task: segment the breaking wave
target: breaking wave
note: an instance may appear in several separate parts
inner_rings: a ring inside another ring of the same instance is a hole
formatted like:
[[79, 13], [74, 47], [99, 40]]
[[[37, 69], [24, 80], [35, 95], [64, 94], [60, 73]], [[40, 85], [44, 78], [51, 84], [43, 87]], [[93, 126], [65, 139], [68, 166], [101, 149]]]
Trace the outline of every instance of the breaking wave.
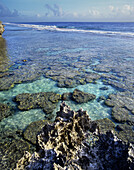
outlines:
[[111, 31], [95, 30], [90, 29], [86, 30], [88, 29], [80, 29], [75, 27], [75, 26], [71, 28], [69, 28], [65, 26], [66, 27], [62, 26], [63, 27], [59, 26], [59, 27], [55, 25], [42, 25], [26, 24], [22, 24], [10, 23], [6, 23], [4, 24], [11, 25], [12, 25], [25, 28], [31, 28], [37, 30], [42, 30], [53, 31], [68, 32], [73, 32], [88, 33], [98, 34], [107, 35], [116, 35], [125, 36], [134, 37], [134, 32], [125, 32]]

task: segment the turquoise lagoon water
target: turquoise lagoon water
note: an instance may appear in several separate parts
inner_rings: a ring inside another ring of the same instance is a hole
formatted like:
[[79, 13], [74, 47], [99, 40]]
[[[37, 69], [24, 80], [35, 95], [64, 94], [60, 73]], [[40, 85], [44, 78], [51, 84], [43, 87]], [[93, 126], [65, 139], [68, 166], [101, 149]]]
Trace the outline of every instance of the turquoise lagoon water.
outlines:
[[[0, 103], [10, 103], [13, 107], [17, 108], [15, 103], [11, 100], [17, 95], [23, 93], [29, 93], [46, 92], [50, 91], [62, 94], [66, 92], [73, 92], [74, 88], [61, 88], [57, 87], [56, 82], [44, 77], [47, 70], [56, 70], [60, 69], [64, 71], [66, 69], [74, 71], [75, 70], [84, 70], [88, 72], [96, 72], [92, 69], [100, 64], [103, 69], [104, 66], [104, 73], [106, 68], [112, 68], [109, 74], [114, 75], [120, 78], [122, 76], [125, 80], [128, 76], [127, 82], [133, 83], [133, 70], [134, 47], [133, 49], [134, 41], [134, 23], [5, 23], [5, 31], [3, 35], [4, 39], [6, 40], [8, 57], [12, 64], [12, 65], [8, 71], [10, 74], [14, 73], [21, 77], [25, 73], [27, 74], [25, 75], [36, 74], [41, 76], [37, 79], [31, 82], [16, 84], [12, 89], [5, 91], [0, 91]], [[24, 111], [16, 110], [14, 114], [2, 120], [0, 123], [1, 129], [23, 129], [30, 123], [37, 120], [43, 119], [48, 116], [40, 109], [33, 109], [28, 111]], [[77, 104], [72, 101], [65, 101], [72, 109], [77, 110], [81, 107], [88, 112], [89, 115], [93, 120], [107, 117], [111, 119], [111, 108], [105, 106], [102, 102], [98, 102], [96, 98], [94, 101], [82, 104]], [[88, 83], [90, 84], [76, 86], [76, 88], [86, 92], [93, 93], [98, 97], [103, 95], [107, 96], [111, 93], [115, 93], [118, 91], [109, 85], [107, 90], [100, 90], [104, 85], [102, 81], [98, 79], [97, 84]], [[56, 111], [59, 110], [60, 102], [59, 102], [53, 114], [53, 120]], [[124, 73], [127, 68], [130, 74]], [[27, 62], [23, 62], [23, 60], [27, 60]], [[98, 73], [103, 75], [103, 72]]]
[[[102, 118], [111, 118], [110, 113], [111, 115], [111, 111], [110, 108], [103, 105], [102, 102], [98, 102], [97, 100], [99, 96], [106, 96], [111, 93], [115, 93], [115, 89], [110, 86], [109, 85], [108, 90], [100, 90], [100, 88], [104, 86], [102, 82], [97, 80], [97, 84], [94, 84], [90, 83], [85, 85], [81, 85], [77, 86], [77, 90], [78, 89], [85, 92], [92, 93], [96, 95], [96, 100], [88, 102], [89, 103], [80, 104], [76, 104], [76, 102], [70, 101], [65, 101], [71, 108], [72, 109], [76, 111], [81, 108], [82, 108], [87, 111], [87, 112], [92, 120], [94, 120]], [[0, 92], [0, 102], [5, 103], [10, 103], [11, 107], [16, 107], [16, 103], [15, 103], [11, 100], [17, 95], [23, 93], [28, 93], [49, 92], [55, 92], [59, 94], [62, 94], [68, 92], [74, 92], [72, 91], [76, 88], [60, 88], [56, 86], [56, 82], [52, 80], [45, 78], [42, 76], [40, 79], [35, 81], [31, 83], [27, 83], [15, 85], [15, 87], [7, 91], [4, 91]], [[8, 118], [3, 119], [0, 123], [1, 128], [4, 129], [22, 129], [26, 128], [26, 126], [32, 122], [43, 119], [48, 116], [40, 109], [31, 109], [33, 110], [25, 111], [21, 111], [17, 110], [13, 115], [8, 117]], [[52, 120], [54, 120], [57, 111], [59, 110], [61, 102], [59, 102], [56, 109], [54, 111]]]

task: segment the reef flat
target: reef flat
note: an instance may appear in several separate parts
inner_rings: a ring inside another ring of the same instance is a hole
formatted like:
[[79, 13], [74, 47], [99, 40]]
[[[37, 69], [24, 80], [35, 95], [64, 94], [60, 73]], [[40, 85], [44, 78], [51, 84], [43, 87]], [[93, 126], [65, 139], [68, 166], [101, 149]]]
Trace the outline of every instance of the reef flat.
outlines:
[[[134, 50], [133, 46], [134, 42], [133, 36], [133, 23], [103, 23], [103, 26], [99, 23], [68, 23], [50, 23], [56, 24], [55, 29], [61, 24], [66, 31], [62, 31], [60, 26], [56, 31], [48, 30], [38, 30], [38, 28], [44, 28], [46, 23], [36, 23], [37, 25], [28, 24], [6, 23], [5, 27], [6, 31], [4, 31], [2, 23], [0, 23], [0, 31], [2, 27], [0, 42], [0, 169], [9, 169], [22, 168], [26, 169], [30, 168], [37, 169], [39, 165], [43, 169], [112, 169], [114, 164], [114, 169], [132, 169], [133, 163], [134, 127], [134, 57]], [[97, 33], [78, 32], [82, 29], [88, 30], [92, 28], [97, 29]], [[105, 32], [98, 33], [98, 29], [105, 27], [104, 30], [110, 29], [110, 35]], [[121, 30], [121, 34], [114, 34], [116, 29]], [[77, 32], [70, 31], [72, 26]], [[125, 34], [130, 31], [132, 34]]]

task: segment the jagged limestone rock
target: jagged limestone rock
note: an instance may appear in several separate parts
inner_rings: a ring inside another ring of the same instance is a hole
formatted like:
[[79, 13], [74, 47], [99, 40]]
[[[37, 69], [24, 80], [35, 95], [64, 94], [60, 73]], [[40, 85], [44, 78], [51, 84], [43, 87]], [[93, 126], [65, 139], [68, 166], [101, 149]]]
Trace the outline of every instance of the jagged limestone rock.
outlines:
[[86, 111], [80, 110], [76, 112], [72, 110], [63, 102], [60, 107], [60, 111], [57, 112], [57, 116], [53, 124], [46, 124], [43, 128], [41, 133], [37, 137], [37, 144], [36, 142], [37, 147], [36, 151], [32, 154], [25, 152], [24, 156], [19, 160], [16, 166], [16, 170], [27, 169], [25, 170], [38, 169], [44, 169], [42, 170], [51, 169], [57, 169], [61, 170], [68, 169], [68, 170], [79, 169], [79, 170], [86, 169], [133, 169], [134, 165], [134, 148], [132, 144], [128, 144], [124, 143], [119, 139], [117, 137], [112, 131], [106, 132], [106, 134], [100, 134], [99, 129], [96, 123], [90, 119]]

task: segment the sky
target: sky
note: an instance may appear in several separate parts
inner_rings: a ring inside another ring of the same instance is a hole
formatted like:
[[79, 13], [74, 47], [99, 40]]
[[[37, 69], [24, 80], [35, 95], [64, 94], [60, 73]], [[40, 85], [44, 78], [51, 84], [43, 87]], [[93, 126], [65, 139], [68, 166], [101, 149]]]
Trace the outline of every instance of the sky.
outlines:
[[134, 0], [0, 0], [0, 20], [4, 22], [134, 22]]

